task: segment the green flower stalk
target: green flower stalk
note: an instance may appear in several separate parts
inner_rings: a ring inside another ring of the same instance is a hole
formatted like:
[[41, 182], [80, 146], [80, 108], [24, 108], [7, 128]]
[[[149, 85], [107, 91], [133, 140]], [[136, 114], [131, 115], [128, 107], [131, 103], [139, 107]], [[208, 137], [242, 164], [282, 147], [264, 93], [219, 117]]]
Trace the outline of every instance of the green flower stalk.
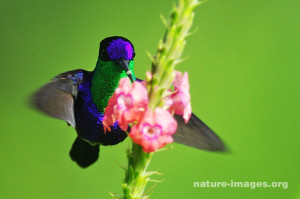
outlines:
[[[149, 103], [148, 105], [150, 109], [155, 110], [156, 108], [163, 107], [165, 102], [164, 102], [163, 98], [167, 96], [167, 92], [173, 81], [175, 76], [174, 71], [175, 65], [181, 61], [181, 56], [186, 42], [185, 38], [189, 35], [189, 31], [192, 25], [194, 14], [193, 9], [201, 3], [196, 0], [179, 0], [177, 4], [172, 10], [169, 23], [167, 23], [165, 19], [162, 19], [167, 28], [164, 38], [159, 43], [158, 50], [153, 59], [151, 56], [152, 64], [152, 75], [147, 75], [146, 80], [148, 93]], [[142, 199], [149, 198], [149, 196], [144, 193], [147, 183], [150, 181], [153, 174], [159, 174], [156, 172], [147, 172], [147, 168], [153, 155], [153, 152], [147, 153], [143, 149], [139, 144], [132, 142], [132, 149], [127, 151], [128, 162], [128, 166], [126, 170], [124, 182], [122, 185], [124, 199]], [[115, 198], [121, 198], [116, 196], [115, 196]]]
[[192, 25], [194, 17], [194, 11], [195, 7], [202, 3], [197, 0], [179, 0], [177, 6], [173, 7], [173, 10], [170, 16], [170, 21], [168, 24], [162, 16], [162, 19], [167, 28], [166, 32], [164, 37], [159, 43], [158, 49], [156, 54], [152, 60], [152, 70], [153, 78], [150, 83], [150, 89], [149, 94], [150, 104], [149, 102], [151, 108], [159, 107], [163, 107], [163, 102], [161, 99], [166, 95], [166, 91], [171, 85], [174, 78], [174, 72], [175, 65], [182, 61], [181, 58], [185, 45], [186, 41], [186, 37], [189, 36], [189, 31]]

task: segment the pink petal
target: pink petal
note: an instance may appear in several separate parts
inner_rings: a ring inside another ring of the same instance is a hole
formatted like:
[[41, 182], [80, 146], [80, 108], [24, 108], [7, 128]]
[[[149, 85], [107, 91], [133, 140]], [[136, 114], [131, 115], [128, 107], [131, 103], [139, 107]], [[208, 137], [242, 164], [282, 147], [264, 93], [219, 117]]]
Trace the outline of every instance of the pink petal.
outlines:
[[125, 77], [127, 78], [123, 78], [120, 80], [118, 88], [119, 88], [119, 92], [122, 92], [126, 94], [131, 90], [131, 83], [129, 79], [130, 78]]
[[175, 93], [172, 94], [170, 98], [171, 98], [171, 103], [169, 100], [168, 104], [171, 104], [168, 110], [172, 113], [174, 113], [178, 115], [182, 115], [186, 123], [187, 123], [190, 118], [191, 114], [191, 108], [190, 101], [191, 97], [189, 91], [188, 74], [185, 72], [182, 76], [182, 72], [175, 71], [175, 78], [173, 82], [174, 88]]
[[[128, 95], [120, 94], [119, 98], [123, 97], [122, 98], [122, 100], [117, 100], [118, 106], [118, 118], [119, 126], [120, 126], [122, 130], [127, 130], [128, 126], [129, 123], [133, 123], [135, 121], [139, 121], [144, 111], [148, 104], [148, 96], [146, 88], [139, 82], [134, 82], [132, 86], [131, 90], [128, 91]], [[129, 103], [124, 103], [124, 101], [126, 101]]]
[[174, 86], [176, 91], [176, 89], [179, 90], [185, 90], [189, 91], [189, 87], [188, 76], [187, 72], [184, 73], [182, 77], [182, 73], [178, 71], [175, 71], [175, 77], [173, 83]]
[[128, 124], [137, 121], [139, 121], [143, 114], [148, 104], [148, 96], [146, 88], [139, 82], [134, 82], [131, 86], [131, 83], [128, 78], [121, 78], [119, 85], [112, 97], [110, 99], [108, 105], [105, 110], [104, 119], [103, 123], [106, 131], [106, 129], [110, 130], [109, 124], [111, 127], [117, 119], [119, 125], [122, 130], [126, 131], [128, 128]]
[[110, 125], [111, 127], [116, 121], [117, 116], [116, 107], [117, 96], [116, 94], [112, 94], [114, 95], [109, 99], [108, 106], [105, 108], [103, 120], [102, 122], [104, 126], [104, 130], [106, 133], [106, 130], [111, 131]]
[[191, 116], [192, 112], [191, 108], [191, 104], [190, 104], [186, 106], [184, 110], [183, 118], [185, 122], [185, 123], [189, 123], [188, 122]]
[[171, 135], [175, 133], [177, 128], [177, 123], [176, 121], [169, 112], [165, 110], [160, 108], [156, 108], [154, 112], [150, 109], [147, 109], [143, 117], [140, 121], [138, 125], [133, 126], [129, 135], [135, 143], [140, 144], [145, 152], [153, 152], [169, 143], [173, 141]]

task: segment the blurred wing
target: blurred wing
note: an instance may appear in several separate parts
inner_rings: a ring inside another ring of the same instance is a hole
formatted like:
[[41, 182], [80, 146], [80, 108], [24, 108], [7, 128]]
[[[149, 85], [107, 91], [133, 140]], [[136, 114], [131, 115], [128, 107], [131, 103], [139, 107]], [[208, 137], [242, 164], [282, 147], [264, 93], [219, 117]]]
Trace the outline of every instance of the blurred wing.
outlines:
[[224, 151], [226, 150], [225, 146], [218, 136], [207, 126], [199, 119], [196, 115], [192, 114], [190, 119], [188, 123], [186, 124], [183, 119], [182, 116], [176, 115], [174, 115], [175, 118], [178, 124], [178, 127], [176, 132], [173, 136], [175, 142], [200, 149], [211, 151]]
[[35, 93], [33, 95], [31, 99], [31, 103], [33, 107], [50, 116], [55, 118], [64, 120], [74, 127], [75, 127], [74, 104], [74, 98], [76, 98], [78, 90], [78, 86], [79, 86], [82, 80], [83, 74], [88, 72], [80, 69], [79, 70], [75, 70], [63, 73], [59, 75], [52, 79], [49, 83], [45, 85], [41, 88]]
[[[175, 114], [174, 117], [176, 120], [178, 124], [177, 130], [175, 134], [173, 136], [175, 142], [179, 143], [196, 148], [204, 150], [213, 151], [226, 151], [226, 148], [224, 144], [218, 136], [205, 124], [195, 115], [192, 113], [191, 117], [188, 123], [186, 124], [181, 116]], [[137, 78], [135, 79], [140, 82], [144, 80], [142, 80]]]

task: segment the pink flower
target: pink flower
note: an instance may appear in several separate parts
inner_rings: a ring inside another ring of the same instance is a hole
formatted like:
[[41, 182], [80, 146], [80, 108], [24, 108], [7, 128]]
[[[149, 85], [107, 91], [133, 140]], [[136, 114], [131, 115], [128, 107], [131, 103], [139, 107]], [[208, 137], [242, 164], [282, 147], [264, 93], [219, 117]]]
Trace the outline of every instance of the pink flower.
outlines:
[[135, 121], [139, 121], [145, 110], [148, 104], [148, 96], [146, 88], [139, 82], [133, 82], [132, 86], [128, 78], [121, 78], [119, 85], [112, 97], [109, 100], [108, 105], [105, 109], [104, 118], [103, 120], [104, 130], [111, 130], [110, 128], [117, 120], [121, 129], [125, 131], [128, 129], [128, 124]]
[[117, 119], [117, 113], [116, 115], [117, 109], [116, 111], [117, 106], [113, 103], [116, 101], [116, 95], [113, 95], [109, 100], [108, 105], [105, 109], [104, 115], [102, 123], [103, 123], [104, 131], [105, 132], [107, 131], [105, 130], [111, 131], [110, 125], [111, 126], [113, 126]]
[[175, 71], [175, 78], [173, 82], [174, 88], [174, 93], [168, 98], [167, 99], [167, 104], [169, 107], [168, 111], [169, 110], [172, 114], [173, 113], [184, 116], [183, 117], [185, 122], [187, 123], [190, 118], [192, 112], [191, 110], [191, 106], [190, 101], [191, 97], [189, 91], [188, 73], [187, 75], [186, 71], [183, 75], [183, 77], [181, 72]]
[[168, 111], [161, 108], [156, 108], [154, 112], [150, 109], [147, 109], [139, 123], [137, 125], [133, 126], [129, 135], [134, 142], [142, 146], [143, 150], [146, 152], [153, 152], [160, 148], [164, 147], [167, 144], [173, 142], [172, 135], [176, 132], [177, 126], [177, 122], [173, 117]]

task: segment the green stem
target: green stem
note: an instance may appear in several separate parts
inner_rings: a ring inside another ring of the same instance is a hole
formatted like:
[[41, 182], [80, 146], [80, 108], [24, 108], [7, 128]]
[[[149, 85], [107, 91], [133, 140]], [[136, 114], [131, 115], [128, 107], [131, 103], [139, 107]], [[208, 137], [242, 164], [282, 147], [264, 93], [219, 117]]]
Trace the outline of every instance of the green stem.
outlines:
[[149, 164], [151, 160], [153, 153], [147, 153], [143, 151], [141, 146], [137, 144], [133, 143], [132, 144], [132, 150], [127, 152], [128, 160], [128, 168], [126, 171], [124, 183], [122, 186], [124, 195], [124, 199], [137, 199], [144, 198], [143, 195], [146, 186], [149, 180], [149, 175], [146, 171]]
[[[177, 6], [173, 8], [164, 38], [160, 41], [158, 49], [156, 54], [152, 60], [152, 79], [147, 79], [147, 86], [149, 94], [149, 107], [154, 110], [155, 108], [164, 106], [163, 98], [166, 92], [170, 87], [174, 78], [174, 69], [176, 64], [179, 63], [186, 41], [185, 41], [192, 24], [194, 16], [193, 10], [199, 4], [198, 0], [178, 0]], [[149, 180], [151, 175], [156, 174], [156, 172], [146, 172], [147, 168], [151, 160], [153, 153], [145, 153], [140, 145], [133, 143], [131, 150], [128, 150], [128, 167], [126, 171], [124, 183], [122, 185], [124, 195], [122, 199], [144, 199], [150, 197], [144, 195], [145, 188]]]
[[161, 102], [164, 95], [167, 90], [171, 85], [174, 78], [174, 74], [173, 72], [176, 64], [177, 64], [182, 60], [180, 59], [184, 49], [186, 41], [186, 37], [189, 35], [189, 31], [192, 25], [194, 14], [193, 10], [196, 6], [200, 4], [197, 0], [178, 0], [177, 6], [173, 8], [170, 18], [164, 38], [160, 41], [158, 49], [152, 64], [152, 70], [153, 78], [150, 83], [151, 83], [151, 87], [149, 93], [149, 106], [152, 108], [165, 105]]

